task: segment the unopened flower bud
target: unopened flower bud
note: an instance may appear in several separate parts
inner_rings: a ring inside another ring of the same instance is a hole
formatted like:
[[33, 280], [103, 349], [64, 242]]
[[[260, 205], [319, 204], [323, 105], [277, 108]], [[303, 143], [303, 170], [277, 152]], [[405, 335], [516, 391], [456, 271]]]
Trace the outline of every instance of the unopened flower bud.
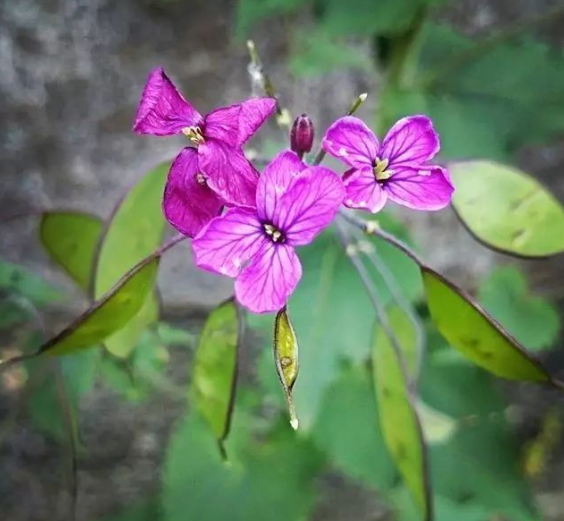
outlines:
[[314, 138], [314, 126], [312, 120], [305, 114], [303, 114], [296, 118], [293, 124], [290, 135], [291, 150], [295, 152], [301, 157], [305, 153], [311, 151]]

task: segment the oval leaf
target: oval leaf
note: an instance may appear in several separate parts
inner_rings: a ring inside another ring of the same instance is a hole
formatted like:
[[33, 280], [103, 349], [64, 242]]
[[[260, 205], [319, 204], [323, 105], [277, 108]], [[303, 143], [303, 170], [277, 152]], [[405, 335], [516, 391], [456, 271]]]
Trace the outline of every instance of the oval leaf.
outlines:
[[277, 373], [284, 390], [288, 405], [290, 419], [290, 423], [293, 429], [297, 430], [299, 424], [292, 398], [292, 390], [298, 375], [299, 368], [298, 359], [298, 342], [286, 308], [278, 312], [275, 320], [274, 339], [274, 354]]
[[159, 259], [155, 257], [138, 266], [132, 273], [128, 273], [116, 286], [95, 303], [82, 315], [60, 333], [43, 345], [36, 354], [65, 355], [96, 344], [104, 340], [110, 335], [124, 326], [138, 313], [155, 283], [158, 269]]
[[235, 302], [231, 299], [222, 304], [212, 311], [204, 326], [194, 360], [194, 369], [191, 390], [191, 396], [197, 409], [210, 425], [222, 448], [222, 443], [228, 435], [236, 387], [237, 365], [237, 357], [240, 329], [238, 312]]
[[490, 317], [484, 310], [459, 288], [428, 267], [423, 267], [422, 272], [430, 313], [438, 329], [452, 347], [457, 349], [472, 362], [496, 375], [507, 379], [540, 382], [552, 382], [551, 378], [543, 366], [529, 354]]
[[422, 517], [427, 521], [431, 520], [433, 507], [427, 460], [427, 452], [422, 429], [411, 394], [404, 362], [392, 344], [391, 340], [382, 327], [377, 328], [372, 355], [375, 385], [381, 424], [385, 442], [407, 486]]
[[[162, 214], [161, 203], [164, 184], [168, 168], [168, 164], [161, 164], [141, 179], [130, 191], [117, 207], [101, 240], [96, 263], [96, 272], [93, 291], [94, 298], [97, 298], [110, 288], [126, 271], [157, 248], [161, 243], [165, 226], [165, 220]], [[142, 308], [129, 324], [105, 341], [106, 348], [114, 355], [120, 357], [127, 357], [135, 347], [144, 329], [157, 320], [159, 312], [158, 298], [151, 292]]]
[[459, 217], [473, 235], [486, 245], [500, 251], [528, 257], [534, 257], [552, 255], [564, 251], [564, 209], [557, 200], [532, 177], [512, 167], [488, 161], [471, 161], [451, 164], [449, 168], [456, 189], [452, 202]]
[[99, 242], [103, 226], [101, 220], [94, 216], [79, 212], [44, 212], [41, 218], [39, 231], [41, 243], [53, 261], [63, 268], [79, 287], [86, 291], [90, 287], [93, 270], [96, 249]]

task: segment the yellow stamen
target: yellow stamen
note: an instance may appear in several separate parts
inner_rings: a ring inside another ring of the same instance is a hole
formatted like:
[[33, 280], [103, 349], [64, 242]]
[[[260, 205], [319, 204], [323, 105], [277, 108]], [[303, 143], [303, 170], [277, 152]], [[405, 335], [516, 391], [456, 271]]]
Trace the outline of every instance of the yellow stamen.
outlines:
[[200, 128], [196, 126], [192, 126], [190, 127], [186, 127], [182, 129], [182, 133], [195, 144], [198, 145], [205, 143], [204, 137]]
[[375, 163], [373, 170], [375, 178], [379, 181], [383, 181], [389, 179], [392, 175], [394, 171], [387, 170], [389, 163], [389, 159], [382, 159], [376, 158]]
[[273, 242], [278, 242], [282, 237], [282, 233], [273, 226], [274, 225], [268, 224], [264, 224], [264, 229], [267, 235], [271, 236]]

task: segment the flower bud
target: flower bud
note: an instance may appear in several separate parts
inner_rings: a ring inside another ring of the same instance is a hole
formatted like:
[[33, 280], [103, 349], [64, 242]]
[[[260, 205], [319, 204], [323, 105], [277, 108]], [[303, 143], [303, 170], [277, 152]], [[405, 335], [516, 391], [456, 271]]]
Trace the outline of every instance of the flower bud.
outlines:
[[295, 152], [301, 157], [305, 153], [311, 151], [314, 138], [314, 126], [312, 120], [305, 114], [303, 114], [296, 118], [293, 124], [290, 135], [291, 150]]

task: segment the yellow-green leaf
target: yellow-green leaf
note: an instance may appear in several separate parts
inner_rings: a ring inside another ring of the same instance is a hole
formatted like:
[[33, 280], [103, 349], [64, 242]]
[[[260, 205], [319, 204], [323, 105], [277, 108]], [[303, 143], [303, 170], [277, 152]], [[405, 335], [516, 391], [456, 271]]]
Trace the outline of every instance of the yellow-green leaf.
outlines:
[[97, 301], [83, 314], [56, 336], [40, 347], [37, 354], [64, 355], [95, 345], [104, 340], [110, 335], [124, 326], [137, 314], [154, 286], [158, 270], [159, 258], [154, 258], [136, 269], [133, 275], [125, 279]]
[[417, 412], [423, 431], [425, 440], [430, 444], [438, 444], [447, 442], [453, 436], [456, 431], [458, 426], [455, 419], [433, 408], [419, 399], [416, 403]]
[[564, 251], [564, 209], [555, 197], [538, 183], [534, 178], [515, 168], [489, 161], [471, 161], [450, 164], [449, 168], [453, 182], [456, 187], [452, 202], [459, 217], [473, 235], [488, 246], [501, 251], [529, 257], [546, 256]]
[[86, 292], [90, 286], [93, 270], [96, 249], [102, 232], [102, 222], [95, 216], [79, 212], [44, 212], [41, 218], [39, 231], [42, 244], [52, 260], [62, 267], [69, 276]]
[[292, 390], [298, 375], [299, 368], [298, 357], [298, 342], [286, 308], [278, 312], [275, 320], [274, 339], [274, 356], [277, 373], [284, 390], [288, 405], [291, 426], [296, 430], [298, 427], [298, 422], [292, 397]]
[[210, 425], [216, 437], [220, 443], [226, 438], [229, 431], [230, 422], [235, 392], [235, 387], [237, 371], [237, 356], [240, 330], [238, 310], [232, 298], [214, 309], [209, 316], [204, 326], [195, 356], [191, 392], [191, 397], [195, 406]]
[[[400, 351], [396, 351], [391, 340], [381, 327], [377, 328], [372, 355], [375, 385], [382, 430], [385, 442], [413, 498], [421, 517], [428, 521], [432, 519], [432, 500], [427, 460], [427, 452], [422, 430], [411, 394], [405, 363]], [[401, 339], [396, 337], [401, 344]]]
[[477, 365], [500, 377], [515, 380], [542, 382], [553, 381], [542, 365], [511, 337], [484, 310], [459, 288], [428, 267], [423, 267], [422, 272], [429, 309], [434, 322], [440, 332], [452, 346]]
[[[141, 179], [130, 191], [118, 206], [113, 215], [101, 242], [96, 265], [96, 273], [94, 285], [94, 297], [97, 298], [109, 288], [129, 269], [157, 248], [161, 243], [165, 226], [165, 220], [162, 214], [161, 205], [164, 184], [169, 164], [161, 164]], [[135, 347], [144, 329], [158, 319], [159, 309], [157, 296], [152, 292], [137, 315], [125, 327], [105, 341], [105, 345], [109, 352], [119, 357], [127, 357]]]

